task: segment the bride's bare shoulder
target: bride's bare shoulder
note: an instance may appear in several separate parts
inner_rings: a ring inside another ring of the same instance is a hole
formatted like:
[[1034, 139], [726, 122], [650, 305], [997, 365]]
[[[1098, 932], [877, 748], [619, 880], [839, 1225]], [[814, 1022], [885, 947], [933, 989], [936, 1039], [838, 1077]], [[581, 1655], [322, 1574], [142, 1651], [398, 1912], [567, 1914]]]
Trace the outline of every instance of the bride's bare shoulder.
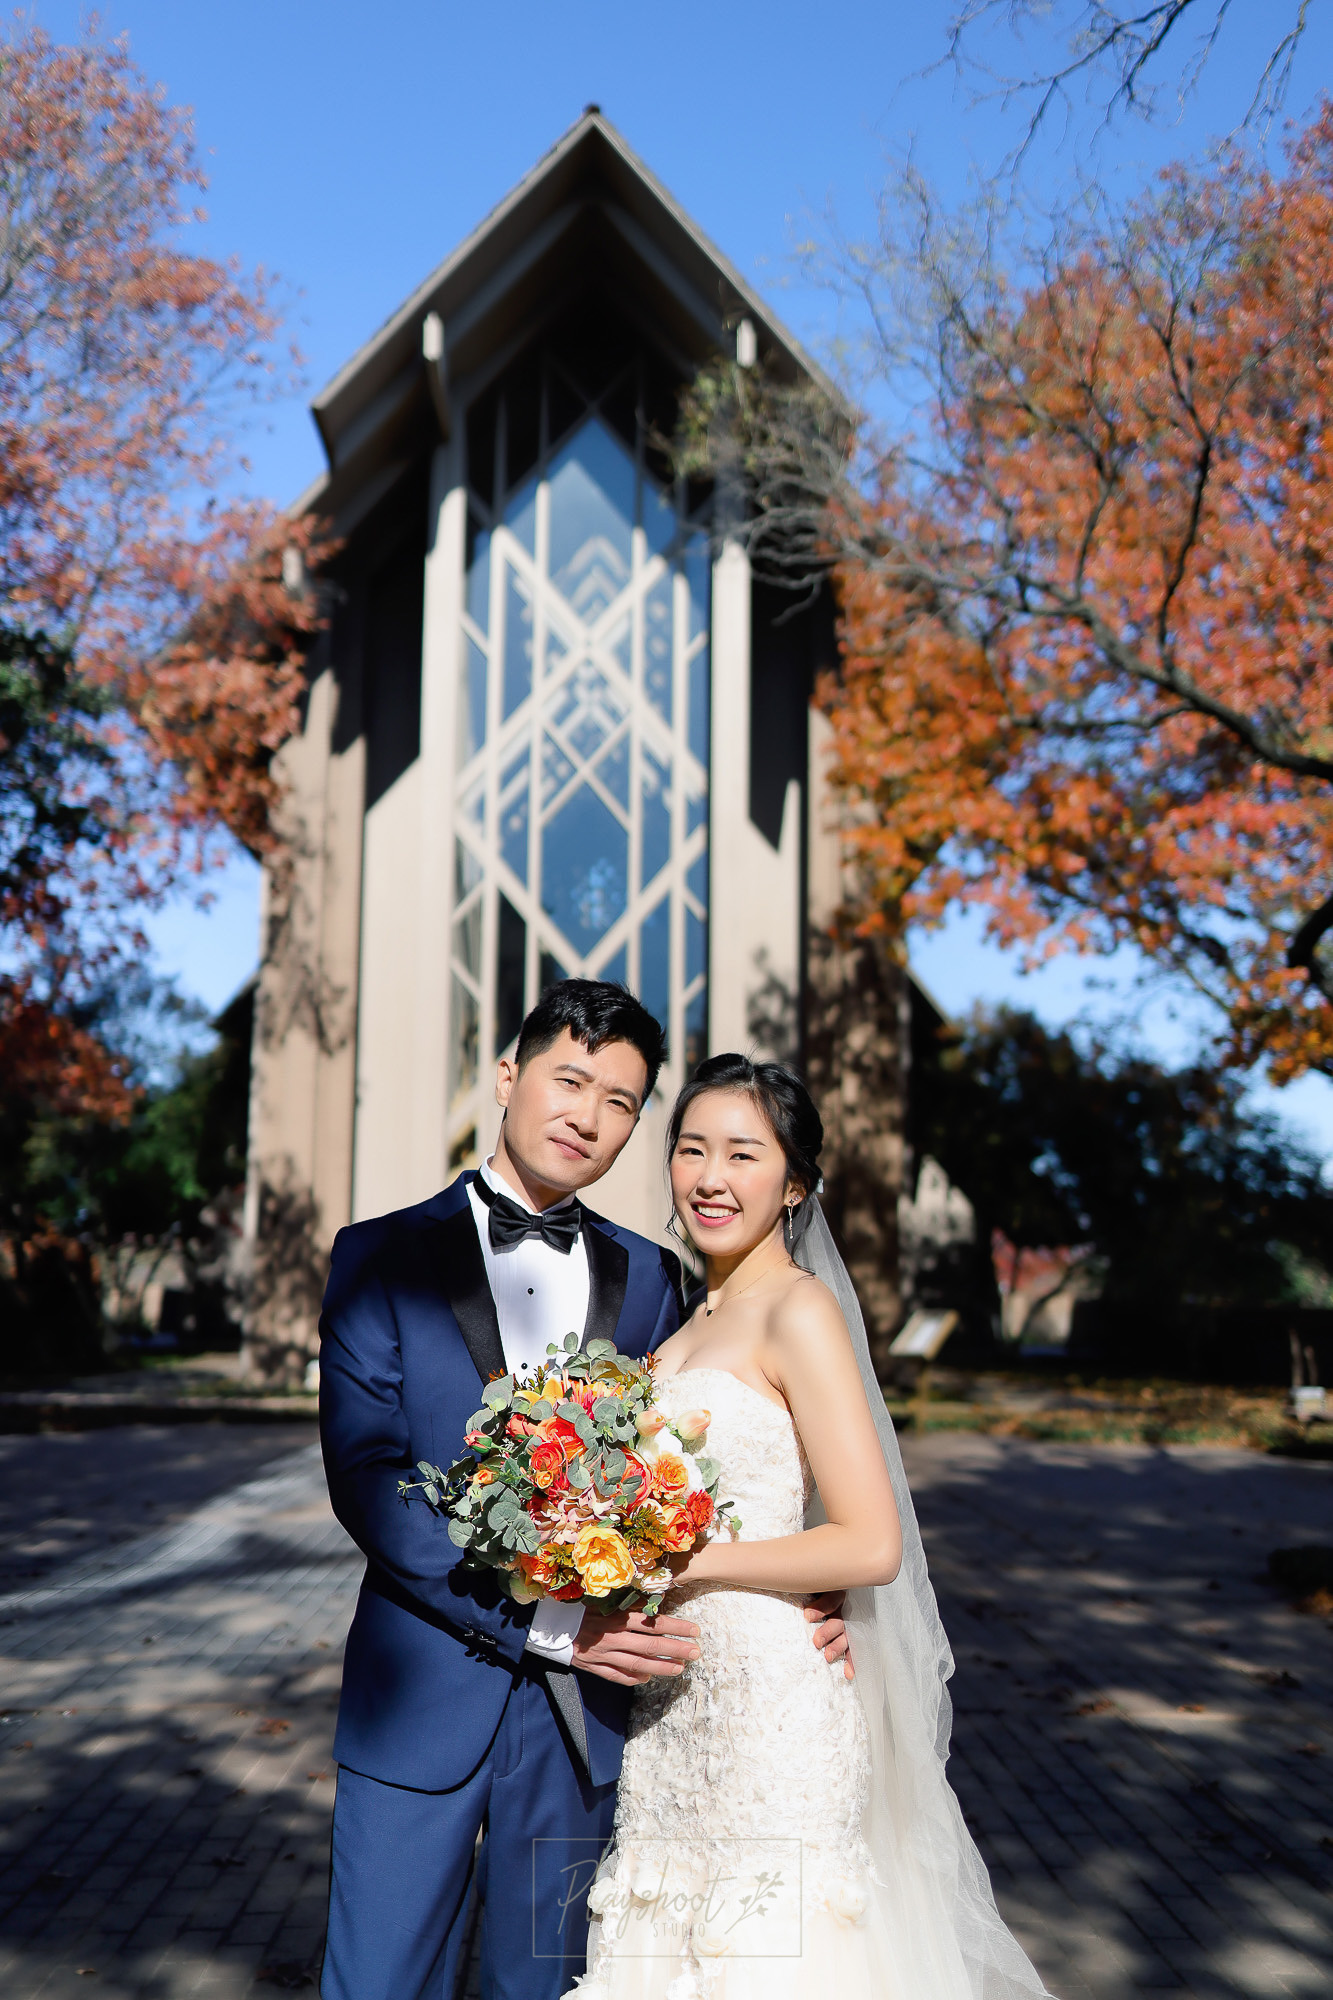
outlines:
[[848, 1338], [843, 1316], [832, 1291], [812, 1273], [797, 1269], [788, 1285], [774, 1298], [769, 1317], [769, 1334], [781, 1346], [792, 1341], [847, 1344]]

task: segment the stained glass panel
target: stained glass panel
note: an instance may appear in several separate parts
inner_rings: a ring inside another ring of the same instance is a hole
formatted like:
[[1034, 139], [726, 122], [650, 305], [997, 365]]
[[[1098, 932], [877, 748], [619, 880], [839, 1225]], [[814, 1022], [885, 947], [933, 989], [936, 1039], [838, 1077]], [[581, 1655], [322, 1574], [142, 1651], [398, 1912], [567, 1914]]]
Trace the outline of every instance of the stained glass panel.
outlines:
[[628, 810], [630, 785], [630, 737], [628, 732], [623, 732], [595, 765], [598, 777], [622, 807]]
[[639, 993], [644, 1005], [662, 1024], [665, 1030], [669, 1028], [670, 970], [670, 897], [664, 898], [642, 925], [640, 935], [640, 964]]
[[586, 785], [581, 785], [547, 823], [542, 838], [542, 905], [571, 943], [586, 955], [625, 910], [627, 886], [627, 834], [610, 810]]
[[687, 987], [706, 970], [706, 927], [702, 920], [687, 908], [685, 923], [685, 982]]
[[535, 555], [536, 506], [538, 481], [532, 476], [512, 493], [506, 502], [503, 516], [505, 523], [531, 555]]
[[454, 896], [455, 904], [460, 904], [482, 878], [482, 864], [461, 840], [455, 839], [455, 879]]
[[542, 734], [541, 804], [544, 811], [574, 775], [575, 766], [550, 735]]
[[481, 973], [482, 912], [481, 903], [477, 901], [467, 913], [455, 922], [453, 943], [454, 957], [463, 968], [475, 979], [479, 979]]
[[591, 759], [623, 720], [627, 711], [627, 702], [616, 690], [603, 672], [586, 660], [581, 662], [564, 682], [550, 710], [551, 718], [560, 728], [566, 740], [582, 759]]
[[[482, 1119], [480, 1059], [511, 1046], [524, 1012], [551, 983], [575, 974], [632, 982], [669, 1034], [672, 1088], [705, 1050], [708, 862], [696, 834], [707, 822], [711, 557], [706, 531], [683, 524], [678, 493], [656, 480], [636, 413], [645, 402], [645, 378], [629, 346], [609, 361], [596, 409], [570, 375], [602, 350], [584, 344], [511, 373], [491, 396], [489, 425], [468, 419], [468, 451], [486, 459], [469, 503], [464, 642], [459, 694], [458, 755], [472, 780], [458, 802], [451, 932], [455, 978], [450, 1060], [451, 1144], [473, 1144]], [[514, 482], [488, 526], [492, 464]], [[675, 786], [685, 787], [680, 815], [674, 803]]]
[[449, 1095], [451, 1103], [474, 1085], [477, 1078], [478, 1057], [479, 1011], [477, 1000], [463, 981], [456, 974], [451, 981], [451, 1043]]
[[499, 818], [501, 855], [503, 860], [520, 881], [526, 883], [528, 875], [529, 819], [528, 750], [525, 746], [518, 758], [512, 761], [502, 774]]
[[608, 608], [629, 581], [636, 470], [627, 451], [598, 418], [587, 421], [559, 451], [550, 469], [550, 572], [554, 583], [585, 624], [592, 624]]
[[505, 585], [505, 622], [502, 714], [506, 721], [531, 693], [533, 664], [533, 608], [529, 595], [512, 570], [507, 570]]
[[489, 580], [490, 534], [474, 515], [469, 515], [466, 590], [466, 606], [468, 614], [484, 634], [489, 629]]
[[672, 719], [673, 693], [672, 608], [673, 580], [668, 572], [655, 584], [645, 600], [644, 619], [644, 691], [649, 701], [669, 725]]
[[646, 887], [666, 864], [670, 856], [671, 836], [670, 813], [670, 765], [661, 761], [645, 745], [642, 762], [642, 808], [641, 887]]

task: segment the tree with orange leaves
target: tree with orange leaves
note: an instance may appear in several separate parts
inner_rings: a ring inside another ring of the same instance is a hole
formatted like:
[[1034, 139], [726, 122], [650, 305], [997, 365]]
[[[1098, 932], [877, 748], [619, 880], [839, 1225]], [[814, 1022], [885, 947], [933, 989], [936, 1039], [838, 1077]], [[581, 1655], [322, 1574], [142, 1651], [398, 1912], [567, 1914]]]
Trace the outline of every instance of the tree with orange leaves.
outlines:
[[318, 528], [234, 497], [238, 435], [246, 410], [279, 379], [278, 319], [271, 282], [188, 248], [203, 185], [188, 119], [140, 76], [123, 48], [90, 34], [68, 47], [21, 23], [0, 40], [0, 1085], [7, 1163], [0, 1187], [0, 1283], [19, 1285], [26, 1244], [41, 1243], [45, 1269], [69, 1262], [27, 1194], [22, 1161], [41, 1121], [127, 1122], [136, 1100], [131, 1075], [97, 1031], [118, 971], [140, 951], [135, 913], [207, 860], [213, 835], [225, 830], [259, 854], [274, 848], [272, 753], [298, 723], [306, 650], [321, 618], [310, 576], [322, 554]]
[[270, 282], [181, 247], [203, 185], [188, 121], [136, 72], [123, 47], [89, 36], [67, 47], [22, 24], [0, 44], [0, 939], [8, 961], [5, 1007], [53, 1006], [124, 942], [127, 909], [167, 887], [213, 829], [227, 828], [258, 851], [270, 843], [271, 752], [296, 724], [305, 652], [319, 615], [312, 591], [283, 582], [317, 555], [316, 531], [284, 520], [271, 508], [218, 497], [236, 468], [235, 439], [243, 410], [273, 382], [278, 324]]
[[[1219, 1053], [1233, 1066], [1265, 1062], [1278, 1082], [1314, 1068], [1333, 1075], [1333, 108], [1327, 105], [1273, 174], [1234, 152], [1204, 173], [1177, 167], [1127, 211], [1079, 208], [1004, 271], [996, 213], [940, 217], [924, 184], [908, 177], [884, 205], [881, 241], [843, 255], [838, 276], [868, 307], [874, 372], [905, 414], [887, 443], [818, 395], [719, 370], [689, 413], [694, 440], [722, 438], [754, 499], [748, 533], [758, 564], [797, 584], [821, 562], [834, 570], [842, 610], [843, 671], [822, 693], [834, 726], [834, 771], [864, 871], [859, 926], [891, 933], [972, 904], [1002, 942], [1108, 952], [1128, 942], [1217, 1004], [1224, 1026]], [[906, 437], [909, 369], [922, 386], [915, 434]]]

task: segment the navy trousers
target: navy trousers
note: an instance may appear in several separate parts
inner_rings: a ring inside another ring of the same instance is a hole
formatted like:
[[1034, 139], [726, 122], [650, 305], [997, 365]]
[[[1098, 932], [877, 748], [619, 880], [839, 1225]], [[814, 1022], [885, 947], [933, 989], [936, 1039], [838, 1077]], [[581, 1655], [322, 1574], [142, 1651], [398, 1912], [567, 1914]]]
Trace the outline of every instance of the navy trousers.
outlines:
[[512, 1689], [495, 1738], [480, 1765], [462, 1784], [442, 1793], [401, 1788], [343, 1768], [339, 1771], [333, 1824], [331, 1896], [320, 2000], [453, 2000], [472, 1881], [477, 1834], [485, 1832], [476, 1867], [482, 1904], [482, 1991], [487, 2000], [557, 2000], [584, 1968], [587, 1931], [586, 1893], [612, 1831], [616, 1785], [593, 1788], [574, 1760], [541, 1676], [521, 1671]]

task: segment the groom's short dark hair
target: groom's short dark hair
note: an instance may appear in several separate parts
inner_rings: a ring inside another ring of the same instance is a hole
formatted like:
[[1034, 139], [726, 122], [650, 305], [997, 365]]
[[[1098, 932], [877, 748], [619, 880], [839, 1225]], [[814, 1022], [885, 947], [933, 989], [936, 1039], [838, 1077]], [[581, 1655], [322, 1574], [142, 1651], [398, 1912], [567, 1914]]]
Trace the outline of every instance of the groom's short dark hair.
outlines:
[[644, 1101], [651, 1095], [667, 1051], [660, 1022], [621, 984], [570, 977], [549, 987], [525, 1019], [519, 1034], [516, 1057], [520, 1070], [530, 1058], [549, 1049], [567, 1028], [574, 1040], [592, 1052], [614, 1041], [627, 1041], [642, 1055], [647, 1071]]

